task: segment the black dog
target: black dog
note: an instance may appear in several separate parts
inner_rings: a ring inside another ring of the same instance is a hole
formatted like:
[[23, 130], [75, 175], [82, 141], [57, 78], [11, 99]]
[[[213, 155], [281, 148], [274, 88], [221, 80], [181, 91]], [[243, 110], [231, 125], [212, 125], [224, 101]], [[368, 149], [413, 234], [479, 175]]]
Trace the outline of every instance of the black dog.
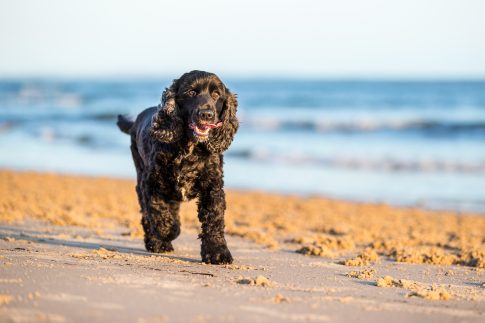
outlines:
[[142, 223], [145, 234], [145, 246], [148, 251], [159, 253], [173, 251], [172, 242], [180, 232], [179, 206], [182, 201], [198, 197], [198, 217], [202, 225], [200, 236], [201, 242], [201, 254], [203, 262], [213, 264], [232, 263], [233, 259], [226, 243], [224, 231], [225, 194], [223, 188], [223, 153], [231, 143], [239, 125], [236, 115], [237, 99], [215, 74], [199, 71], [192, 71], [183, 75], [164, 91], [161, 104], [157, 107], [148, 108], [139, 114], [134, 122], [120, 115], [117, 124], [121, 131], [131, 135], [131, 150], [137, 173], [137, 192], [142, 213]]

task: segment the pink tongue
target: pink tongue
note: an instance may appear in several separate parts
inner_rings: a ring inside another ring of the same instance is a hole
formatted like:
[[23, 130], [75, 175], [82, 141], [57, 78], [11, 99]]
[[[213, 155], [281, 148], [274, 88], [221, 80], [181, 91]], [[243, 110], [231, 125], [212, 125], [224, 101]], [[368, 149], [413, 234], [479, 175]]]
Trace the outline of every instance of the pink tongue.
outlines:
[[205, 128], [211, 128], [211, 129], [220, 127], [222, 126], [222, 122], [218, 122], [217, 124], [209, 124], [205, 125]]
[[207, 124], [198, 126], [196, 123], [192, 123], [188, 126], [192, 129], [196, 128], [196, 127], [203, 131], [209, 128], [211, 129], [216, 128], [222, 127], [222, 122], [218, 122], [217, 124]]

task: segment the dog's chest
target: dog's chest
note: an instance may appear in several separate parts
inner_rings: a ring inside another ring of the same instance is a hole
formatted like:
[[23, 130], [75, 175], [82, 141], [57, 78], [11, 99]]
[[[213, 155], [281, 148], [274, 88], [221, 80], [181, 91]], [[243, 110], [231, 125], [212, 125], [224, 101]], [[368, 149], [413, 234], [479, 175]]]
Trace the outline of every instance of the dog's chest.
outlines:
[[205, 165], [204, 160], [201, 160], [200, 156], [194, 155], [189, 155], [175, 161], [174, 166], [175, 170], [174, 185], [174, 189], [178, 194], [180, 200], [188, 200], [194, 198], [197, 194], [197, 183], [204, 169]]

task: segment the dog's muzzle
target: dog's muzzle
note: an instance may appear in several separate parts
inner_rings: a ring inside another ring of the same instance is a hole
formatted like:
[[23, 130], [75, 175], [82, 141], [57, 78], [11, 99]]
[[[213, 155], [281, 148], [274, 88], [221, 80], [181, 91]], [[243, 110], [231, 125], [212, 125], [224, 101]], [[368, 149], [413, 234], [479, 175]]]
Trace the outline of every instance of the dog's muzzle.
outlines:
[[193, 122], [189, 124], [189, 128], [193, 130], [194, 136], [198, 138], [199, 139], [206, 140], [209, 135], [210, 130], [216, 128], [222, 127], [222, 122], [219, 122], [216, 124], [207, 123], [203, 124], [198, 124], [195, 122]]

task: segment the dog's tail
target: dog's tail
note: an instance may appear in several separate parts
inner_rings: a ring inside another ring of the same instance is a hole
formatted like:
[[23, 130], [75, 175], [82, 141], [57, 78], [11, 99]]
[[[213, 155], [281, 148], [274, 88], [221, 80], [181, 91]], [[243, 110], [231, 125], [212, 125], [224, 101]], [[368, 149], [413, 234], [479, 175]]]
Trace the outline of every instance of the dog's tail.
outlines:
[[123, 115], [118, 115], [117, 125], [121, 131], [127, 134], [130, 134], [130, 131], [134, 124], [134, 122]]

